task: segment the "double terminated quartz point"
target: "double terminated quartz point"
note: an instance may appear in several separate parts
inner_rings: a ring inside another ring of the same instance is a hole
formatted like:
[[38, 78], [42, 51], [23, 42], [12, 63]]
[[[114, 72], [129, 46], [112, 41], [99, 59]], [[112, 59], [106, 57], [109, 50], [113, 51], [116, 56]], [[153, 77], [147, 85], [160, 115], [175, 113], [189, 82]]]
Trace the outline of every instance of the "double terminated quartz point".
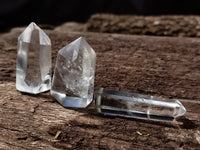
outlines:
[[168, 99], [163, 98], [159, 97], [144, 95], [132, 93], [116, 91], [102, 88], [100, 88], [100, 89], [96, 91], [95, 101], [97, 112], [108, 115], [121, 116], [125, 117], [138, 118], [155, 120], [166, 121], [174, 121], [172, 120], [179, 118], [177, 117], [183, 116], [186, 111], [184, 107], [178, 100]]
[[17, 60], [16, 81], [16, 88], [20, 91], [35, 94], [49, 90], [50, 90], [51, 84], [51, 42], [49, 38], [35, 23], [31, 23], [18, 38], [18, 47]]
[[76, 107], [83, 108], [89, 105], [92, 101], [93, 97], [94, 83], [95, 69], [96, 59], [96, 55], [94, 51], [91, 47], [84, 39], [84, 38], [81, 37], [79, 38], [63, 48], [58, 52], [56, 64], [53, 78], [51, 91], [51, 95], [55, 97], [59, 103], [65, 107]]

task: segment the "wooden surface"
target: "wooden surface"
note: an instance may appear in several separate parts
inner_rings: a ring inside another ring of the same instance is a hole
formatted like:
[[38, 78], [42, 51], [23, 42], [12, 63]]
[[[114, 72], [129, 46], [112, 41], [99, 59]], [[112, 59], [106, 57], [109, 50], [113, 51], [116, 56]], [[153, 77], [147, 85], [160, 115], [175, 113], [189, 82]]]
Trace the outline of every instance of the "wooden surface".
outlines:
[[169, 15], [167, 16], [143, 16], [123, 15], [101, 14], [94, 14], [96, 15], [92, 15], [86, 24], [86, 27], [87, 31], [97, 32], [114, 33], [133, 34], [146, 35], [165, 36], [169, 36], [194, 37], [200, 37], [200, 17], [198, 16]]
[[[114, 117], [108, 117], [99, 115], [95, 112], [93, 104], [87, 109], [67, 109], [58, 104], [56, 100], [48, 92], [35, 95], [23, 94], [16, 90], [15, 85], [16, 52], [17, 38], [21, 31], [16, 30], [10, 33], [1, 35], [0, 40], [0, 144], [0, 149], [22, 150], [25, 149], [49, 149], [53, 150], [62, 149], [159, 149], [200, 149], [200, 43], [200, 39], [190, 38], [180, 38], [141, 36], [137, 36], [110, 34], [86, 33], [74, 33], [64, 34], [53, 31], [46, 31], [52, 40], [53, 67], [55, 63], [56, 54], [59, 49], [80, 36], [84, 36], [97, 53], [97, 60], [95, 84], [95, 88], [102, 87], [106, 87], [112, 89], [152, 95], [157, 95], [179, 99], [187, 109], [187, 113], [176, 122], [171, 123]], [[61, 132], [59, 136], [55, 139], [55, 134]], [[137, 134], [138, 130], [142, 135]]]

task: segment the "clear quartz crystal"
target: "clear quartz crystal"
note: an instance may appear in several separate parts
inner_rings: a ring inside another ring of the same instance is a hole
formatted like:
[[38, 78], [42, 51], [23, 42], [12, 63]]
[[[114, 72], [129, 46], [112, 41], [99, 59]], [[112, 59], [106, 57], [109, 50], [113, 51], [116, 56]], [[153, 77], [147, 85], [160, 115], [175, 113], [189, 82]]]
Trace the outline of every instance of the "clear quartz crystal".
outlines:
[[63, 48], [58, 52], [55, 69], [53, 79], [51, 91], [52, 96], [56, 98], [59, 103], [65, 107], [76, 107], [83, 108], [88, 106], [92, 101], [93, 97], [94, 83], [95, 69], [96, 59], [96, 55], [94, 51], [91, 47], [84, 39], [84, 38], [81, 37], [79, 38]]
[[49, 38], [35, 23], [31, 23], [23, 32], [18, 38], [18, 46], [17, 59], [16, 80], [16, 87], [19, 91], [28, 93], [37, 94], [45, 91], [50, 90], [51, 84], [51, 42]]
[[166, 121], [172, 121], [185, 114], [186, 110], [179, 100], [167, 99], [159, 97], [144, 95], [133, 93], [124, 92], [111, 90], [103, 88], [99, 88], [95, 93], [95, 103], [97, 111], [97, 112], [108, 115], [121, 116], [125, 117], [138, 118], [155, 120]]

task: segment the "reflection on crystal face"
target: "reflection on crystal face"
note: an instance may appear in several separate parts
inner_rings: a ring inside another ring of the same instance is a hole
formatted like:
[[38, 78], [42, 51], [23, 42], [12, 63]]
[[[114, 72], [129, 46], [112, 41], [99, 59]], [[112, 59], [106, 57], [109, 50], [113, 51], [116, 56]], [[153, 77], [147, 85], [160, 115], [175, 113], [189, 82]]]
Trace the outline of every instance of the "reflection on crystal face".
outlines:
[[123, 92], [100, 88], [96, 93], [95, 100], [96, 108], [99, 113], [110, 115], [121, 116], [135, 118], [139, 118], [155, 120], [166, 121], [172, 121], [177, 118], [183, 115], [186, 111], [184, 107], [178, 100], [168, 99], [163, 98], [159, 97], [144, 95], [133, 93]]
[[35, 23], [31, 23], [18, 38], [18, 47], [17, 60], [16, 81], [16, 87], [19, 91], [36, 94], [42, 92], [49, 90], [51, 86], [51, 42], [49, 38]]
[[88, 43], [81, 37], [71, 43], [63, 48], [58, 52], [55, 69], [53, 79], [51, 91], [51, 93], [58, 101], [61, 104], [65, 107], [84, 107], [88, 106], [91, 102], [93, 98], [94, 81], [95, 69], [96, 59], [96, 55], [94, 51]]

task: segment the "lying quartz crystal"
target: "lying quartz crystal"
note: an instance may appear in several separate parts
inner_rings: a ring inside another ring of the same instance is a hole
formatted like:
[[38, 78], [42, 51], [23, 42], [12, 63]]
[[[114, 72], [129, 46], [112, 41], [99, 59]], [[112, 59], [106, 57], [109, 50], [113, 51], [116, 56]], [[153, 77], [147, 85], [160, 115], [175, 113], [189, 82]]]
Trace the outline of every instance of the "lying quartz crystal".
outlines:
[[51, 91], [52, 96], [56, 98], [59, 103], [65, 107], [78, 107], [82, 108], [88, 106], [92, 101], [93, 97], [94, 81], [95, 69], [96, 59], [96, 55], [94, 51], [88, 43], [81, 37], [79, 38], [63, 48], [58, 52], [55, 69], [53, 79]]
[[132, 93], [116, 91], [102, 88], [101, 88], [96, 91], [95, 95], [95, 103], [97, 111], [98, 112], [103, 114], [119, 116], [135, 118], [149, 119], [153, 120], [168, 121], [172, 121], [185, 114], [186, 110], [184, 107], [178, 100], [168, 99], [163, 98], [159, 97], [144, 95]]
[[51, 84], [51, 42], [49, 38], [35, 23], [31, 23], [18, 38], [18, 48], [17, 59], [16, 80], [16, 87], [19, 91], [36, 94], [42, 92], [49, 90], [50, 90]]

